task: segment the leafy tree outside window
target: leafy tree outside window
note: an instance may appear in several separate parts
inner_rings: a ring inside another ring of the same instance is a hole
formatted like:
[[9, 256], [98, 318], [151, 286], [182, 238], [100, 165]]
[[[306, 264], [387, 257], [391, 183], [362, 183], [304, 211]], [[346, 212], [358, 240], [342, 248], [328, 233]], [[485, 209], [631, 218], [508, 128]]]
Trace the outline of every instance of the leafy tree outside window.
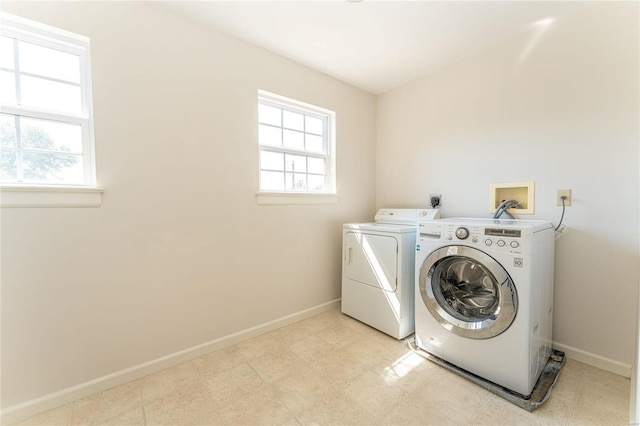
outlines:
[[[33, 151], [23, 150], [23, 157], [25, 174], [32, 179], [44, 181], [53, 180], [63, 180], [63, 172], [79, 162], [78, 156], [51, 152], [55, 151], [70, 152], [70, 146], [63, 146], [56, 149], [53, 137], [45, 131], [39, 128], [31, 126], [27, 126], [22, 129], [24, 145], [28, 145]], [[0, 129], [0, 144], [3, 148], [0, 163], [0, 175], [3, 181], [10, 181], [17, 180], [17, 151], [13, 149], [7, 149], [7, 147], [15, 146], [16, 137], [15, 130], [10, 124], [5, 122]]]

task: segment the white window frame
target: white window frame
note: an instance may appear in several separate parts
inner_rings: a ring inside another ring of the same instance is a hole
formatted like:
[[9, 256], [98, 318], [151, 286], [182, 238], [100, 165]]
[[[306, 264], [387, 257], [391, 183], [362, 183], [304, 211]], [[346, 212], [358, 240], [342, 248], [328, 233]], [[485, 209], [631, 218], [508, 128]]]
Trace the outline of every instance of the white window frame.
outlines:
[[[11, 115], [79, 125], [82, 133], [83, 182], [78, 184], [56, 183], [4, 182], [0, 183], [0, 203], [1, 207], [76, 206], [100, 206], [103, 189], [97, 187], [96, 177], [93, 121], [90, 41], [88, 37], [83, 36], [3, 12], [0, 14], [2, 35], [48, 48], [76, 55], [80, 58], [80, 85], [82, 104], [81, 114], [64, 113], [19, 105], [1, 104], [0, 112]], [[16, 74], [20, 74], [19, 68]]]
[[[260, 181], [260, 173], [263, 169], [258, 158], [258, 188], [257, 200], [259, 204], [319, 204], [336, 203], [338, 199], [336, 191], [336, 159], [335, 136], [335, 112], [279, 95], [262, 90], [258, 90], [258, 105], [262, 104], [275, 107], [283, 110], [314, 117], [321, 118], [324, 122], [325, 127], [323, 133], [324, 153], [313, 153], [308, 151], [291, 149], [283, 147], [274, 147], [260, 144], [258, 139], [258, 157], [262, 151], [278, 152], [308, 157], [323, 158], [325, 162], [325, 191], [303, 191], [281, 190], [277, 191], [263, 190]], [[260, 123], [256, 114], [256, 124]]]

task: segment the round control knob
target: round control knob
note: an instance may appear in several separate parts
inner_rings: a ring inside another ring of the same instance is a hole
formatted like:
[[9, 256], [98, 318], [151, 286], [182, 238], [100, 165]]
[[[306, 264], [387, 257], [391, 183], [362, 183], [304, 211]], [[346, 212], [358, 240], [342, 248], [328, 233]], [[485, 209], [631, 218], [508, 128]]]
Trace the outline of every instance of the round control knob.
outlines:
[[504, 247], [506, 243], [504, 243], [506, 242], [502, 240], [498, 240], [497, 243], [498, 246], [500, 247]]
[[477, 243], [478, 242], [478, 238], [474, 237], [473, 236], [472, 241], [473, 243]]
[[519, 247], [519, 243], [516, 241], [512, 241], [510, 244], [510, 245], [512, 248], [516, 248]]
[[468, 229], [463, 227], [459, 227], [455, 232], [456, 237], [462, 240], [466, 239], [469, 235], [469, 233]]
[[493, 240], [487, 239], [486, 238], [485, 243], [487, 246], [491, 246], [493, 242], [491, 241]]

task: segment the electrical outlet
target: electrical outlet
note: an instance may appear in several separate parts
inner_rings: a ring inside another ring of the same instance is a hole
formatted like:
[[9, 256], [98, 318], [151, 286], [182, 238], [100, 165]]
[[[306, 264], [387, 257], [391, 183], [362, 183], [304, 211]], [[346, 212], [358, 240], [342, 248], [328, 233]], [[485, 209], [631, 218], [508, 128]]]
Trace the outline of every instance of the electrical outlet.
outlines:
[[564, 196], [566, 197], [564, 201], [564, 205], [568, 207], [569, 206], [571, 206], [572, 202], [571, 189], [563, 189], [561, 190], [557, 190], [557, 206], [562, 206], [563, 204], [561, 197]]
[[442, 195], [440, 194], [430, 194], [429, 200], [429, 204], [432, 208], [441, 207], [442, 203]]
[[568, 228], [564, 225], [560, 225], [560, 227], [559, 228], [555, 230], [555, 238], [556, 240], [563, 236], [568, 232]]

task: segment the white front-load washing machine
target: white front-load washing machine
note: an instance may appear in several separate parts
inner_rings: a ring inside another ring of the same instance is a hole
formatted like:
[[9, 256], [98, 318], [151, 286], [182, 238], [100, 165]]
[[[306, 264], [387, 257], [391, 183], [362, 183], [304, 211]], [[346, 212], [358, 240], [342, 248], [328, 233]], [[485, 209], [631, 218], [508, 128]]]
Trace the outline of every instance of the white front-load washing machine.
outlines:
[[398, 339], [401, 339], [414, 332], [414, 267], [416, 228], [418, 220], [430, 220], [439, 217], [439, 209], [381, 209], [375, 216], [375, 223], [351, 223], [343, 225], [342, 298], [342, 312]]
[[551, 353], [554, 256], [554, 226], [546, 221], [453, 218], [418, 223], [416, 247], [416, 273], [415, 322], [416, 346], [484, 379], [526, 396], [530, 395]]

